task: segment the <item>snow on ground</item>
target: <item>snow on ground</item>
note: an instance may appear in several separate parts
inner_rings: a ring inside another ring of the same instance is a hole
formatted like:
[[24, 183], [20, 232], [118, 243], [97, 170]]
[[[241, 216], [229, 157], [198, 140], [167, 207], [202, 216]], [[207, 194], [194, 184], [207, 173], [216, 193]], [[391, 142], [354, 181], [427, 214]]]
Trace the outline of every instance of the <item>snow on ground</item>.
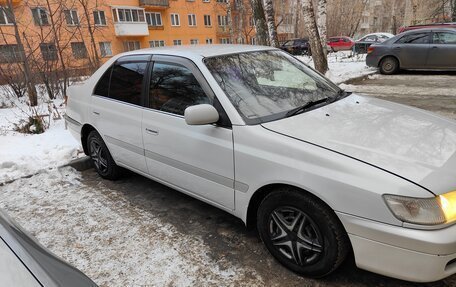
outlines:
[[[65, 128], [63, 116], [65, 110], [61, 100], [55, 100], [53, 103], [60, 114], [61, 118], [57, 119], [50, 118], [50, 127], [45, 133], [39, 134], [25, 134], [14, 131], [14, 124], [18, 124], [21, 119], [27, 118], [30, 111], [26, 104], [20, 101], [12, 101], [12, 107], [4, 108], [0, 108], [0, 183], [13, 180], [20, 177], [30, 175], [45, 169], [57, 167], [67, 163], [72, 159], [81, 154], [81, 148], [79, 144]], [[42, 103], [37, 108], [39, 114], [49, 114], [48, 104]], [[3, 99], [3, 103], [8, 102]]]
[[[351, 79], [375, 73], [377, 69], [371, 67], [367, 67], [365, 63], [366, 54], [359, 54], [353, 55], [351, 51], [338, 51], [340, 52], [328, 53], [328, 62], [329, 70], [326, 74], [326, 78], [327, 77], [337, 84], [344, 82]], [[313, 66], [313, 62], [312, 57], [308, 56], [298, 56], [297, 58], [309, 65]]]
[[182, 233], [174, 226], [157, 217], [157, 210], [149, 210], [134, 204], [121, 192], [113, 192], [101, 182], [92, 187], [83, 183], [79, 172], [69, 167], [43, 172], [31, 178], [21, 179], [0, 188], [0, 207], [4, 210], [51, 251], [85, 273], [100, 286], [266, 286], [262, 279], [251, 266], [246, 266], [241, 263], [233, 263], [225, 259], [213, 260], [208, 253], [209, 248], [200, 236]]

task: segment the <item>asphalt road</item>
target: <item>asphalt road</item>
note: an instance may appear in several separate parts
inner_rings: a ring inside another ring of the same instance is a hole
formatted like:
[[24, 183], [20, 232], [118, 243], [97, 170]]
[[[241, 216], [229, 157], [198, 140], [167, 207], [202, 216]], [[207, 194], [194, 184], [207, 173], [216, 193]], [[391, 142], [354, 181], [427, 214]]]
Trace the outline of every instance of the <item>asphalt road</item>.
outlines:
[[[428, 284], [415, 284], [389, 278], [358, 269], [354, 265], [353, 260], [348, 260], [338, 271], [324, 279], [316, 280], [300, 277], [284, 268], [272, 259], [254, 231], [246, 229], [240, 220], [220, 210], [143, 177], [129, 173], [122, 179], [114, 182], [103, 180], [91, 169], [79, 173], [66, 169], [50, 172], [17, 181], [0, 188], [0, 205], [14, 218], [41, 241], [48, 248], [80, 269], [102, 286], [334, 286], [456, 286], [456, 275], [441, 281]], [[456, 119], [456, 75], [435, 73], [431, 74], [409, 73], [390, 77], [375, 75], [368, 79], [354, 81], [344, 87], [349, 90], [430, 110]]]

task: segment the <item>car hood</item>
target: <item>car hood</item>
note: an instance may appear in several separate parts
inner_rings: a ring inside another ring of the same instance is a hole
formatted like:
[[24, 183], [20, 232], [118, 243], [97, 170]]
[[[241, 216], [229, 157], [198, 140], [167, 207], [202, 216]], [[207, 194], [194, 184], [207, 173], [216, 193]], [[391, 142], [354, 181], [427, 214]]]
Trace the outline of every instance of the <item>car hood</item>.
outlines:
[[419, 185], [436, 194], [442, 194], [456, 189], [456, 122], [422, 110], [382, 100], [356, 95], [352, 95], [341, 100], [317, 109], [291, 117], [272, 122], [261, 124], [266, 129], [340, 153], [395, 174]]

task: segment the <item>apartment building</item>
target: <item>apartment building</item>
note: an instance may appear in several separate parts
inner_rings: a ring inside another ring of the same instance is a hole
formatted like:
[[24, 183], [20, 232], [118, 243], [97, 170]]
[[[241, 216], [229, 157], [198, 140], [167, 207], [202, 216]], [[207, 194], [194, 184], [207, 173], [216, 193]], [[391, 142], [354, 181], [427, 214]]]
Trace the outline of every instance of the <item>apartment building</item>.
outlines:
[[[0, 63], [20, 62], [25, 58], [35, 60], [32, 65], [43, 70], [54, 65], [76, 68], [86, 66], [94, 61], [103, 62], [118, 53], [142, 48], [175, 45], [228, 43], [230, 38], [225, 0], [61, 0], [57, 1], [45, 0], [0, 0]], [[26, 53], [18, 50], [18, 36]]]

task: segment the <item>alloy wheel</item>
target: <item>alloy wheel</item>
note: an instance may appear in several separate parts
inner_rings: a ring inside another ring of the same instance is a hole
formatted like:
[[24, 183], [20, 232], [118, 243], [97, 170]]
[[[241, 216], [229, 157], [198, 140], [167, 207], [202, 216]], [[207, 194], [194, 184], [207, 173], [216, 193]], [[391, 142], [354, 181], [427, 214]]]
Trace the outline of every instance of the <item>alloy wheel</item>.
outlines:
[[107, 171], [108, 169], [108, 161], [105, 153], [100, 143], [95, 140], [92, 140], [90, 144], [90, 155], [93, 161], [95, 166], [99, 171], [103, 173]]

